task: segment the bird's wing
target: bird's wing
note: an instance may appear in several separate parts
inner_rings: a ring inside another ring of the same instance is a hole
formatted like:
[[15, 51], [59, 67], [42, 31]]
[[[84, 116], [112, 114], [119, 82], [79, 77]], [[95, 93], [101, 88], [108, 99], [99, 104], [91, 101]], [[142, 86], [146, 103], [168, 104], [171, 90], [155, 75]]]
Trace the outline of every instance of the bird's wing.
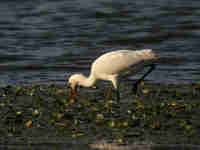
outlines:
[[119, 50], [121, 51], [116, 51], [108, 53], [105, 54], [101, 56], [93, 63], [92, 68], [92, 72], [94, 72], [96, 74], [118, 74], [127, 70], [131, 67], [133, 67], [138, 64], [142, 62], [143, 60], [138, 53], [135, 53], [135, 51], [125, 50]]

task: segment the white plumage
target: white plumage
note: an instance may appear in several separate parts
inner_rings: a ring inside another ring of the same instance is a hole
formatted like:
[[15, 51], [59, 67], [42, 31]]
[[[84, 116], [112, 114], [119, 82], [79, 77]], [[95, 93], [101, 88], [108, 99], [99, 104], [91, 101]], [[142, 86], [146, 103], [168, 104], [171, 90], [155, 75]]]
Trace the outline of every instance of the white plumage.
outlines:
[[85, 87], [89, 87], [93, 86], [96, 82], [98, 80], [104, 80], [111, 81], [115, 90], [117, 93], [117, 99], [119, 100], [118, 82], [118, 78], [121, 77], [133, 75], [138, 72], [142, 70], [145, 66], [151, 66], [151, 68], [142, 78], [137, 81], [134, 87], [137, 88], [137, 84], [154, 69], [154, 65], [153, 64], [159, 57], [155, 55], [151, 49], [145, 49], [143, 50], [135, 50], [137, 51], [129, 50], [121, 50], [109, 52], [104, 54], [98, 58], [94, 61], [91, 67], [91, 71], [89, 77], [85, 77], [84, 75], [80, 74], [76, 74], [72, 75], [69, 79], [69, 84], [71, 88], [71, 96], [74, 96], [74, 98], [77, 98], [76, 93], [76, 89], [77, 85], [79, 85]]

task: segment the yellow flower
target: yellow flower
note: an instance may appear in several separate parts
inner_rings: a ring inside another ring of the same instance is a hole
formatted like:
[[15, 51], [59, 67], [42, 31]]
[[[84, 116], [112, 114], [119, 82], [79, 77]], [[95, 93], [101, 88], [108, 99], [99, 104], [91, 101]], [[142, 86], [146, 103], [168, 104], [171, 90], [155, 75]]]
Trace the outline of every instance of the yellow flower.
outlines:
[[148, 89], [144, 89], [141, 91], [145, 94], [148, 94], [149, 92], [149, 90]]
[[74, 104], [75, 102], [75, 100], [74, 99], [70, 99], [69, 102], [69, 104]]
[[176, 102], [172, 102], [171, 104], [172, 106], [176, 106]]
[[25, 123], [25, 124], [27, 127], [31, 127], [33, 122], [31, 121], [33, 120], [30, 120]]
[[18, 112], [17, 110], [16, 115], [21, 115], [23, 113], [19, 111]]
[[176, 106], [178, 104], [176, 102], [172, 101], [170, 102], [168, 102], [168, 106]]
[[144, 82], [140, 82], [140, 86], [144, 86]]
[[93, 89], [97, 89], [97, 86], [92, 86]]

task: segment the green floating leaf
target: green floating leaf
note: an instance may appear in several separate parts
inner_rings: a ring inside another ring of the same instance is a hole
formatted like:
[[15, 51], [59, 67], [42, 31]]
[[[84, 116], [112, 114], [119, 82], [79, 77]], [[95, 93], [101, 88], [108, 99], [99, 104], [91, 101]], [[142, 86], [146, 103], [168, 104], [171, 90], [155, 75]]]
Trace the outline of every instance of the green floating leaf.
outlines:
[[158, 121], [153, 122], [150, 126], [151, 126], [151, 128], [155, 129], [159, 129], [161, 126], [160, 122]]
[[56, 127], [57, 126], [66, 127], [70, 126], [70, 123], [66, 121], [64, 122], [55, 122]]
[[190, 123], [189, 125], [186, 125], [185, 128], [186, 130], [190, 130], [194, 128], [193, 127]]
[[72, 136], [74, 138], [75, 138], [86, 135], [84, 132], [75, 132], [77, 133], [73, 133]]
[[11, 133], [6, 134], [10, 137], [12, 137], [14, 135]]
[[98, 111], [98, 108], [95, 106], [91, 106], [91, 110], [96, 111]]
[[142, 90], [143, 94], [147, 94], [151, 92], [150, 91], [149, 89], [144, 89]]
[[116, 123], [115, 125], [115, 121], [111, 120], [112, 121], [108, 121], [108, 126], [111, 127], [115, 127]]
[[97, 120], [103, 120], [104, 119], [104, 115], [102, 114], [97, 114], [96, 117]]

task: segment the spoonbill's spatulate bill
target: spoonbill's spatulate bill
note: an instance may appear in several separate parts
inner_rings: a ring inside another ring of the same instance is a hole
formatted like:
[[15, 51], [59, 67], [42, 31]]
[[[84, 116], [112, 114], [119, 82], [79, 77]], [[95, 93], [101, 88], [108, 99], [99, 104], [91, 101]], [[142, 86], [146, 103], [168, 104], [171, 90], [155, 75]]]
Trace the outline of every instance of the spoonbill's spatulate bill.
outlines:
[[91, 67], [91, 71], [89, 77], [85, 77], [84, 75], [80, 74], [75, 74], [70, 77], [68, 82], [71, 89], [71, 93], [70, 95], [75, 99], [77, 99], [77, 86], [89, 87], [93, 86], [96, 82], [98, 80], [104, 80], [111, 81], [115, 91], [116, 91], [118, 101], [120, 98], [120, 94], [118, 88], [118, 80], [121, 76], [121, 78], [133, 75], [138, 72], [144, 69], [145, 66], [150, 66], [150, 69], [138, 80], [136, 82], [133, 86], [133, 90], [136, 90], [138, 85], [155, 67], [154, 63], [159, 59], [159, 55], [157, 57], [151, 49], [145, 49], [143, 50], [119, 50], [106, 53], [102, 55], [93, 62]]

